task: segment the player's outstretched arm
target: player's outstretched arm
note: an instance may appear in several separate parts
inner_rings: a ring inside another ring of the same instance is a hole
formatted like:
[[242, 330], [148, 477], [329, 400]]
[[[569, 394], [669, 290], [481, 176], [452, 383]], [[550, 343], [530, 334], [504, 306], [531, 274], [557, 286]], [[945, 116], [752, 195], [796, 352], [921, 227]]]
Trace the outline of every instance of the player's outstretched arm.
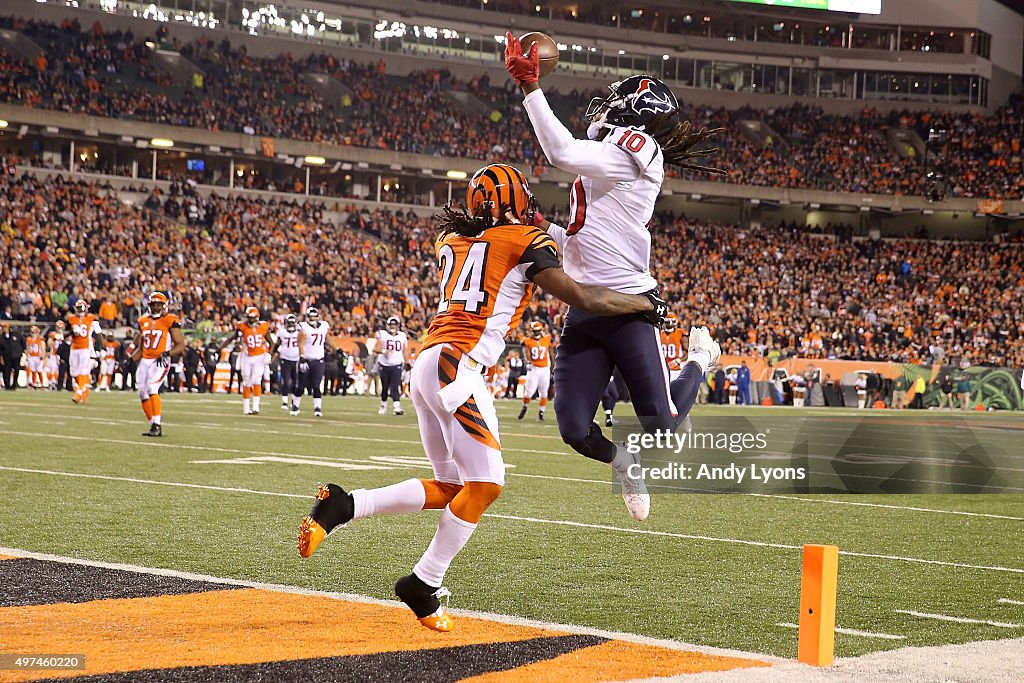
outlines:
[[539, 85], [539, 65], [536, 42], [532, 45], [528, 55], [523, 55], [521, 41], [507, 31], [506, 36], [505, 63], [507, 70], [520, 86], [524, 94], [524, 105], [543, 151], [551, 164], [565, 171], [592, 178], [602, 178], [619, 182], [633, 182], [639, 178], [640, 170], [628, 153], [616, 146], [597, 141], [576, 139], [572, 134], [556, 117]]
[[658, 326], [663, 322], [667, 309], [659, 299], [646, 295], [625, 294], [600, 286], [579, 284], [558, 268], [545, 268], [533, 276], [533, 281], [544, 290], [572, 306], [578, 307], [589, 313], [602, 316], [612, 316], [639, 313], [643, 314], [654, 324]]

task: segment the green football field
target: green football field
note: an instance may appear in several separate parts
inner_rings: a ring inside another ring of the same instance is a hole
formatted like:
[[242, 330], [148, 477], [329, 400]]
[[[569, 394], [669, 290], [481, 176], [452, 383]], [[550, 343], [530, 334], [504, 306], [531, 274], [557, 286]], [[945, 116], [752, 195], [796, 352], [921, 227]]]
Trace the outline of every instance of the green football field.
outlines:
[[[838, 627], [836, 646], [839, 657], [914, 645], [936, 645], [1024, 636], [1024, 495], [734, 495], [656, 494], [646, 523], [631, 521], [603, 466], [579, 457], [560, 442], [555, 422], [515, 421], [518, 402], [498, 402], [508, 475], [506, 488], [448, 574], [452, 606], [787, 657], [796, 653], [798, 612], [802, 543], [836, 544], [840, 549]], [[87, 406], [73, 405], [66, 393], [0, 392], [0, 547], [390, 599], [394, 579], [408, 572], [431, 538], [437, 513], [361, 520], [333, 535], [309, 561], [296, 552], [296, 525], [307, 512], [317, 485], [328, 480], [349, 488], [367, 488], [430, 474], [409, 402], [405, 417], [378, 416], [375, 398], [325, 398], [326, 418], [313, 420], [308, 397], [303, 417], [288, 417], [275, 396], [265, 397], [261, 416], [242, 416], [238, 397], [164, 394], [165, 437], [156, 441], [140, 437], [146, 425], [134, 393], [93, 394]], [[726, 414], [805, 424], [843, 411], [697, 406], [693, 417]], [[1020, 414], [971, 414], [957, 418], [980, 439], [1017, 440], [1024, 425]], [[885, 415], [894, 429], [906, 420], [946, 418], [935, 413]], [[1024, 468], [1024, 449], [1016, 466]]]

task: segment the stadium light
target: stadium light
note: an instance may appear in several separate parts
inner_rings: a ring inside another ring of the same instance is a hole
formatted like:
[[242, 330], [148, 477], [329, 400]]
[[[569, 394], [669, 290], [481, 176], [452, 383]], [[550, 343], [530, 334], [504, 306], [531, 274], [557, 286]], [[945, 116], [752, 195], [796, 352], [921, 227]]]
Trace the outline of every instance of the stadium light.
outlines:
[[465, 171], [457, 170], [449, 170], [446, 175], [450, 179], [457, 179], [459, 180], [467, 178], [467, 173]]
[[305, 164], [314, 165], [324, 165], [326, 162], [326, 158], [319, 156], [304, 156], [303, 160]]
[[174, 141], [169, 139], [161, 138], [154, 138], [150, 140], [150, 144], [155, 147], [165, 148], [174, 147]]
[[9, 125], [9, 121], [0, 119], [0, 129], [6, 129]]

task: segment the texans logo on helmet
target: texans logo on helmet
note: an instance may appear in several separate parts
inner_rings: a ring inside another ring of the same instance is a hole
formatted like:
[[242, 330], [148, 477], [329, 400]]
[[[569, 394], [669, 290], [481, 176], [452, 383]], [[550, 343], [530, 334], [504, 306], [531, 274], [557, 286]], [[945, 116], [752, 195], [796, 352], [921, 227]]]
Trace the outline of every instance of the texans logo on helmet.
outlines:
[[653, 92], [650, 87], [653, 82], [649, 79], [643, 79], [640, 84], [632, 103], [632, 108], [638, 115], [648, 111], [652, 114], [657, 114], [672, 111], [674, 108], [667, 95], [658, 95]]

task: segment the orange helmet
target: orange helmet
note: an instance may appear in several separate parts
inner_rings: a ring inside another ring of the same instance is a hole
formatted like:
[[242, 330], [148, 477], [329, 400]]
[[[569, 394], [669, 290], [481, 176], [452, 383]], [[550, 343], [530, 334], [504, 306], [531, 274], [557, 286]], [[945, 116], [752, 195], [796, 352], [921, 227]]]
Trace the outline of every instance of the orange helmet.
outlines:
[[663, 326], [663, 330], [670, 332], [674, 331], [678, 325], [678, 319], [675, 314], [670, 312], [666, 317]]
[[530, 323], [529, 328], [534, 337], [539, 337], [543, 335], [544, 327], [542, 323], [538, 321], [534, 321]]
[[146, 299], [150, 314], [154, 316], [162, 315], [166, 310], [169, 300], [167, 296], [161, 292], [155, 290], [150, 293]]
[[466, 198], [467, 211], [474, 217], [489, 217], [496, 224], [505, 221], [506, 212], [521, 223], [532, 223], [535, 209], [535, 200], [529, 188], [528, 182], [524, 174], [510, 165], [497, 163], [483, 167], [474, 174], [468, 184]]
[[248, 319], [258, 319], [260, 314], [258, 309], [254, 306], [250, 306], [245, 309], [245, 317]]

